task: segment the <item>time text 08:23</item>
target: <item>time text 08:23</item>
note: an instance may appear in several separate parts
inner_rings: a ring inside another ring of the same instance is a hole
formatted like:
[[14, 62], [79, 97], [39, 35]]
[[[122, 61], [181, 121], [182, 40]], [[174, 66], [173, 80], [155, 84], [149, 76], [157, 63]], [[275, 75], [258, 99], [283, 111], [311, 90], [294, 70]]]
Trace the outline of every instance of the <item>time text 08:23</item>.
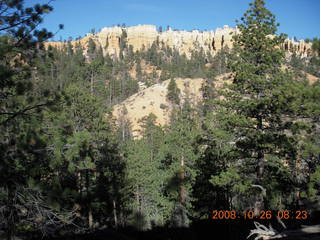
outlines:
[[271, 219], [274, 217], [278, 217], [278, 218], [287, 220], [288, 219], [304, 220], [308, 219], [309, 215], [307, 210], [297, 210], [293, 211], [287, 210], [280, 210], [276, 211], [268, 210], [264, 210], [260, 211], [257, 215], [253, 210], [247, 210], [240, 212], [238, 212], [234, 210], [214, 210], [213, 212], [212, 210], [212, 215], [211, 219], [216, 220], [228, 219], [232, 220], [239, 219]]

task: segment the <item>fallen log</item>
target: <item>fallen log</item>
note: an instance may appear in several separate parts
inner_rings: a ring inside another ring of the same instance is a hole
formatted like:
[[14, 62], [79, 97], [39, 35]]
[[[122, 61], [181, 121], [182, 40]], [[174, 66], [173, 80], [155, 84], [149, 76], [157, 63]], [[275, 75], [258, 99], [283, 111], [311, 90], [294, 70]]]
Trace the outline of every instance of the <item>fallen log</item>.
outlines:
[[271, 223], [268, 228], [262, 224], [258, 223], [259, 222], [254, 222], [256, 228], [250, 231], [250, 233], [247, 238], [250, 238], [251, 236], [255, 236], [254, 240], [259, 240], [280, 239], [293, 239], [291, 240], [298, 239], [296, 240], [311, 239], [316, 240], [316, 239], [320, 240], [320, 225], [304, 226], [303, 224], [300, 229], [296, 229], [292, 230], [285, 229], [284, 231], [280, 232], [272, 228]]

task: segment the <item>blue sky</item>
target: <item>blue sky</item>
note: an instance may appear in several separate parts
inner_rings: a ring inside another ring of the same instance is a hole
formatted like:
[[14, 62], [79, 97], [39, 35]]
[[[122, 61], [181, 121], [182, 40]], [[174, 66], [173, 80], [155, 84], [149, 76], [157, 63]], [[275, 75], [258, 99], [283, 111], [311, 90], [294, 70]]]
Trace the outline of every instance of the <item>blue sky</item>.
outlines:
[[[201, 30], [213, 30], [224, 25], [235, 26], [235, 20], [240, 18], [249, 7], [250, 0], [160, 0], [156, 1], [146, 0], [54, 0], [51, 5], [54, 7], [54, 11], [45, 17], [44, 23], [40, 25], [55, 33], [60, 23], [64, 24], [64, 30], [60, 31], [55, 37], [56, 40], [62, 39], [75, 38], [79, 36], [83, 36], [94, 28], [97, 30], [106, 27], [124, 23], [128, 26], [143, 24], [150, 24], [158, 26], [163, 26], [164, 30], [169, 24], [173, 29], [186, 30], [198, 29]], [[300, 39], [320, 37], [320, 0], [266, 0], [266, 5], [276, 16], [278, 22], [280, 23], [279, 32], [286, 33], [291, 37], [295, 36]], [[26, 5], [32, 5], [36, 3], [45, 3], [45, 0], [26, 0]]]

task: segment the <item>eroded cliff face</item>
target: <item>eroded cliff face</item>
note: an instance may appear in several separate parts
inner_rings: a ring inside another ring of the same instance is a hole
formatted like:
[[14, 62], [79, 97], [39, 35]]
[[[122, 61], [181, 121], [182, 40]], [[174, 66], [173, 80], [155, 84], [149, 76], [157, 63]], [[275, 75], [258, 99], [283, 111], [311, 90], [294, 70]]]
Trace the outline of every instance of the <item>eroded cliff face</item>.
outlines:
[[[213, 55], [224, 47], [232, 48], [232, 35], [238, 32], [238, 29], [225, 26], [214, 31], [206, 31], [202, 32], [197, 30], [191, 31], [174, 31], [171, 29], [159, 33], [154, 25], [139, 25], [125, 28], [121, 27], [111, 27], [103, 28], [100, 33], [92, 34], [88, 34], [83, 38], [79, 40], [71, 41], [72, 46], [79, 44], [86, 49], [90, 38], [99, 46], [101, 46], [104, 54], [108, 54], [112, 56], [119, 56], [121, 42], [124, 42], [127, 47], [132, 46], [133, 51], [150, 48], [153, 43], [158, 43], [160, 47], [165, 46], [177, 49], [181, 54], [185, 54], [190, 57], [193, 50], [200, 50], [201, 48], [206, 52], [211, 52]], [[293, 40], [287, 39], [281, 47], [290, 53], [294, 52], [303, 57], [311, 56], [311, 44], [301, 40], [297, 42]], [[46, 46], [51, 45], [57, 47], [61, 47], [66, 43], [58, 42], [47, 42]]]

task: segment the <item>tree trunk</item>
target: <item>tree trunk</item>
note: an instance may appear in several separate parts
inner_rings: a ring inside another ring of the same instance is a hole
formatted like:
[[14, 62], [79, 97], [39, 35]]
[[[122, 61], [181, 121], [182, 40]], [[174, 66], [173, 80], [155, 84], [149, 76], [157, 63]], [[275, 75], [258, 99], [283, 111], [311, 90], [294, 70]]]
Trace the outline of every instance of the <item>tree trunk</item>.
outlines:
[[113, 207], [114, 221], [116, 229], [118, 226], [117, 214], [116, 209], [116, 203], [114, 199], [113, 201]]
[[264, 171], [264, 155], [262, 151], [263, 150], [258, 150], [258, 154], [257, 167], [257, 179], [259, 184], [260, 184], [263, 177]]
[[53, 71], [54, 73], [53, 64], [51, 64], [51, 70], [50, 68], [51, 72], [51, 79], [52, 83], [54, 80], [54, 76]]
[[94, 75], [92, 70], [91, 74], [91, 78], [90, 85], [91, 94], [93, 95], [94, 87]]
[[78, 175], [78, 188], [80, 203], [79, 201], [80, 205], [79, 212], [79, 217], [81, 217], [82, 216], [81, 209], [83, 206], [83, 191], [82, 178], [81, 171], [79, 171], [77, 175]]
[[181, 204], [184, 205], [185, 203], [185, 192], [184, 181], [185, 177], [184, 162], [184, 157], [182, 157], [181, 160], [180, 164], [182, 168], [180, 172], [180, 178], [179, 195], [179, 199]]
[[7, 221], [7, 230], [6, 234], [7, 236], [7, 240], [13, 240], [15, 232], [15, 218], [14, 199], [14, 191], [15, 191], [12, 186], [8, 186], [7, 201], [8, 212]]
[[78, 191], [80, 195], [80, 198], [82, 198], [82, 192], [81, 177], [81, 173], [80, 170], [77, 174], [78, 179], [77, 177]]
[[112, 90], [113, 92], [112, 88], [113, 90], [112, 85], [112, 81], [110, 78], [109, 89], [109, 106], [112, 106]]
[[93, 224], [93, 218], [91, 206], [91, 197], [89, 187], [89, 171], [87, 168], [86, 173], [86, 185], [87, 197], [86, 201], [87, 205], [88, 217], [88, 224], [89, 228], [92, 228]]
[[93, 218], [91, 206], [89, 206], [88, 218], [88, 222], [89, 228], [92, 228], [93, 226]]
[[[257, 167], [256, 171], [257, 177], [257, 182], [260, 186], [263, 178], [265, 164], [264, 161], [264, 154], [263, 150], [262, 150], [259, 145], [257, 152], [258, 150], [257, 163]], [[264, 206], [264, 199], [262, 194], [257, 194], [255, 197], [254, 211], [255, 215], [255, 216], [259, 216], [260, 212], [263, 210]], [[258, 125], [257, 127], [259, 132], [263, 131], [263, 121], [261, 116], [258, 116]]]
[[[263, 177], [264, 171], [264, 153], [260, 146], [258, 146], [258, 150], [257, 165], [257, 176], [258, 184], [261, 184], [261, 181]], [[263, 132], [263, 120], [261, 116], [258, 116], [257, 118], [258, 122], [257, 129], [259, 132]]]
[[140, 210], [140, 204], [139, 189], [137, 185], [136, 195], [135, 193], [136, 197], [137, 207], [137, 211], [139, 214]]
[[122, 128], [121, 126], [122, 130], [122, 142], [125, 142], [125, 119], [123, 119], [122, 124]]

